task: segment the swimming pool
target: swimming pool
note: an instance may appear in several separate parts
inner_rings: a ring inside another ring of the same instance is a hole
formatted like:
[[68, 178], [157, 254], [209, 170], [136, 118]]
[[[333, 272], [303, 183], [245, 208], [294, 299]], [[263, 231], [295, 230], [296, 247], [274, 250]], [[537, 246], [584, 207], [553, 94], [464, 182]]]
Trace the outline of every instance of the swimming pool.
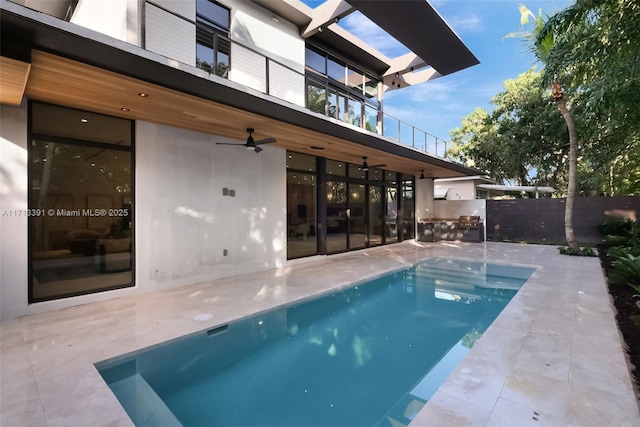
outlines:
[[405, 426], [435, 391], [532, 273], [533, 269], [436, 258], [421, 262], [410, 268], [316, 299], [277, 309], [234, 323], [217, 327], [161, 346], [97, 364], [97, 368], [136, 425], [141, 426], [175, 425], [194, 426]]

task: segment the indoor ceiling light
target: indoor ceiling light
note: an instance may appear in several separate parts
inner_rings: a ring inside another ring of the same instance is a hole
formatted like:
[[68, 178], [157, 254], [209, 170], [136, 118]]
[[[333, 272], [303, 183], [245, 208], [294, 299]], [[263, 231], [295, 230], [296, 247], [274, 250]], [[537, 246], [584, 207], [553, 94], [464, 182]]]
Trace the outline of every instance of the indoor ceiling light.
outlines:
[[141, 92], [137, 94], [139, 95], [137, 96], [144, 97], [148, 97], [149, 95], [147, 93]]

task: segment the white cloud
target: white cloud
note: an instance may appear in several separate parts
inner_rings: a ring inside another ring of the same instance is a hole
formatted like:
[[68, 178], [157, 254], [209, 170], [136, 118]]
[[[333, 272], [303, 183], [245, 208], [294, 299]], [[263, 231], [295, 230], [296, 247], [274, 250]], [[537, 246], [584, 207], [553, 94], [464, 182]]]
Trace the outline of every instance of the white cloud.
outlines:
[[361, 13], [357, 11], [340, 20], [339, 25], [371, 46], [388, 56], [394, 57], [408, 52], [408, 49], [374, 23]]
[[477, 31], [482, 29], [482, 20], [475, 14], [465, 16], [455, 16], [451, 19], [449, 21], [450, 26], [457, 32], [462, 31]]
[[397, 98], [401, 98], [409, 102], [420, 104], [428, 104], [436, 101], [440, 103], [445, 102], [452, 98], [460, 95], [458, 89], [460, 83], [450, 80], [446, 81], [440, 80], [436, 80], [394, 91], [388, 92], [385, 96], [385, 102], [393, 100]]

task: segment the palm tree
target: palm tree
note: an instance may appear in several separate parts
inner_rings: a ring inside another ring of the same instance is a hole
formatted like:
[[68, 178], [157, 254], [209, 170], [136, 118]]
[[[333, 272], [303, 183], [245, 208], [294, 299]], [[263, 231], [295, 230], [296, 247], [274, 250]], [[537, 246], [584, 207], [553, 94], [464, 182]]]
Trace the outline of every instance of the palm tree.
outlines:
[[[569, 135], [569, 153], [568, 184], [565, 211], [565, 236], [569, 247], [575, 250], [580, 249], [575, 239], [573, 228], [573, 212], [576, 189], [577, 173], [577, 152], [578, 140], [576, 128], [563, 88], [560, 82], [560, 76], [554, 73], [549, 80], [549, 73], [546, 73], [546, 77], [543, 81], [548, 83], [550, 79], [551, 97], [566, 123]], [[520, 5], [521, 26], [527, 25], [532, 18], [534, 25], [533, 32], [522, 32], [517, 34], [525, 40], [531, 53], [542, 63], [546, 65], [556, 43], [556, 33], [546, 25], [545, 19], [540, 11], [537, 18], [526, 6]], [[513, 37], [515, 34], [511, 34], [506, 37]]]
[[569, 247], [575, 250], [579, 249], [574, 235], [573, 226], [573, 212], [576, 188], [577, 174], [577, 148], [578, 140], [576, 127], [571, 113], [568, 107], [567, 107], [563, 89], [558, 81], [554, 80], [552, 84], [552, 97], [558, 109], [562, 115], [566, 123], [569, 135], [569, 155], [568, 182], [565, 211], [565, 236]]

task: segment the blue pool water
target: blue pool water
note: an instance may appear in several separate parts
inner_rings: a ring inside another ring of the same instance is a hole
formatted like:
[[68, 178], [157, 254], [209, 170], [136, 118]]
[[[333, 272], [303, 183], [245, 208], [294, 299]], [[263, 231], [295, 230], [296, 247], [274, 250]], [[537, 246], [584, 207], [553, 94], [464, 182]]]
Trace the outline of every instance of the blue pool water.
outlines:
[[178, 426], [369, 427], [406, 425], [437, 389], [531, 274], [533, 269], [437, 258], [424, 261], [409, 269], [388, 275], [337, 293], [258, 315], [245, 320], [215, 328], [157, 347], [96, 365], [101, 374], [137, 426]]

